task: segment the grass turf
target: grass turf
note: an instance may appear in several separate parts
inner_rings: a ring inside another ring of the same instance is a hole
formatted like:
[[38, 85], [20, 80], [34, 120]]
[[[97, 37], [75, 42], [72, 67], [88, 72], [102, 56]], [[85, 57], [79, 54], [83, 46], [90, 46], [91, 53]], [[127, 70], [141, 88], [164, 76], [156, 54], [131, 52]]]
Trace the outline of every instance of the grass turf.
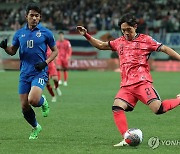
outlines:
[[[157, 149], [152, 150], [148, 145], [149, 138], [156, 136], [163, 140], [167, 140], [172, 141], [176, 140], [180, 141], [180, 135], [179, 131], [180, 123], [179, 117], [180, 109], [179, 107], [163, 115], [158, 116], [152, 113], [148, 107], [139, 102], [133, 112], [128, 112], [127, 117], [129, 125], [129, 128], [139, 128], [143, 131], [144, 139], [142, 144], [137, 147], [129, 147], [115, 148], [111, 145], [118, 143], [121, 139], [121, 137], [115, 126], [112, 115], [111, 107], [113, 102], [114, 97], [119, 88], [119, 81], [120, 83], [119, 73], [111, 72], [81, 71], [73, 71], [69, 72], [69, 76], [68, 87], [61, 86], [61, 90], [63, 94], [56, 103], [50, 103], [51, 98], [46, 89], [44, 91], [49, 101], [50, 109], [50, 115], [46, 118], [42, 117], [40, 108], [35, 108], [36, 116], [43, 129], [37, 140], [29, 140], [28, 138], [32, 128], [26, 123], [22, 115], [19, 101], [18, 90], [18, 80], [19, 72], [13, 72], [9, 71], [0, 73], [0, 127], [0, 153], [3, 154], [28, 154], [30, 153], [47, 154], [51, 153], [56, 154], [108, 154], [125, 153], [129, 154], [150, 153], [154, 153], [158, 154], [165, 153], [179, 153], [180, 149], [180, 143], [178, 145], [169, 145], [168, 141], [166, 146], [161, 144]], [[180, 92], [179, 72], [152, 72], [155, 87], [162, 99], [173, 98]]]

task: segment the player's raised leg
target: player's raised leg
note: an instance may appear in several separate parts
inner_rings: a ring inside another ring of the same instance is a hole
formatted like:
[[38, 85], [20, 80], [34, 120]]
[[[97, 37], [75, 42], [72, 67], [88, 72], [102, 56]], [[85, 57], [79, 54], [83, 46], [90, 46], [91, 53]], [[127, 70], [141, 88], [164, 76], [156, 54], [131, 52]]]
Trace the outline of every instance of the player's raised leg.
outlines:
[[49, 107], [48, 102], [45, 96], [46, 95], [42, 95], [41, 99], [42, 98], [43, 99], [42, 110], [42, 115], [45, 117], [47, 117], [49, 113]]
[[36, 77], [32, 82], [31, 87], [32, 85], [29, 95], [30, 104], [35, 107], [41, 107], [42, 109], [42, 115], [45, 117], [47, 117], [49, 113], [49, 106], [47, 101], [45, 95], [42, 95], [43, 90], [46, 85], [45, 81], [46, 80], [42, 78], [44, 77]]
[[156, 114], [159, 115], [159, 114], [163, 114], [179, 106], [180, 104], [180, 99], [178, 98], [174, 99], [171, 99], [165, 100], [161, 102], [160, 100], [155, 100], [149, 104], [150, 109]]

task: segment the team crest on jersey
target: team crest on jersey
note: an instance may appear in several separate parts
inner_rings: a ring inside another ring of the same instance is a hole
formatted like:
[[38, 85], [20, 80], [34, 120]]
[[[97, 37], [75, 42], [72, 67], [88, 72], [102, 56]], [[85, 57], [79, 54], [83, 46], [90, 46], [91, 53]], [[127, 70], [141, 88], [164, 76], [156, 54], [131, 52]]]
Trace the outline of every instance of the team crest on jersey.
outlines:
[[36, 34], [37, 37], [41, 37], [41, 32], [39, 30]]
[[135, 42], [135, 48], [138, 49], [140, 48], [140, 44], [137, 42]]

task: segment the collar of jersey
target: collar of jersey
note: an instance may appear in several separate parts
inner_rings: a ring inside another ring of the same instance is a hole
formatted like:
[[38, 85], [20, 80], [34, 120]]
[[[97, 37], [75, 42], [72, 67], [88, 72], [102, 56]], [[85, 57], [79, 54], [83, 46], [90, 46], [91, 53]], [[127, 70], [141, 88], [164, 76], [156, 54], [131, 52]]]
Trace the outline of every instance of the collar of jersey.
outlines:
[[[34, 29], [41, 29], [42, 26], [40, 22]], [[28, 24], [26, 22], [25, 29], [29, 29], [28, 26]]]
[[[138, 32], [133, 39], [130, 41], [134, 41], [137, 37], [138, 38], [140, 34]], [[124, 37], [123, 35], [124, 40], [128, 40]]]

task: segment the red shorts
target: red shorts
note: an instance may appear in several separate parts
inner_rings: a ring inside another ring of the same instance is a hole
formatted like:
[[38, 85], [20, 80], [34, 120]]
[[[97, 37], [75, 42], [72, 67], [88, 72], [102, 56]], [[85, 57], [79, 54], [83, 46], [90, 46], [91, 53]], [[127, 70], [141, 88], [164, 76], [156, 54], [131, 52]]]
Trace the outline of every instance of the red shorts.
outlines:
[[147, 105], [151, 103], [154, 100], [160, 100], [160, 98], [157, 92], [154, 88], [152, 84], [153, 83], [147, 82], [141, 82], [139, 83], [125, 87], [121, 87], [117, 94], [116, 93], [115, 99], [120, 99], [128, 104], [129, 107], [134, 108], [138, 101], [139, 100], [145, 104]]
[[56, 61], [57, 66], [62, 68], [66, 68], [67, 70], [68, 66], [68, 60], [64, 60], [58, 59]]
[[53, 76], [57, 76], [57, 72], [55, 63], [53, 61], [49, 63], [48, 66], [48, 74], [50, 78]]

